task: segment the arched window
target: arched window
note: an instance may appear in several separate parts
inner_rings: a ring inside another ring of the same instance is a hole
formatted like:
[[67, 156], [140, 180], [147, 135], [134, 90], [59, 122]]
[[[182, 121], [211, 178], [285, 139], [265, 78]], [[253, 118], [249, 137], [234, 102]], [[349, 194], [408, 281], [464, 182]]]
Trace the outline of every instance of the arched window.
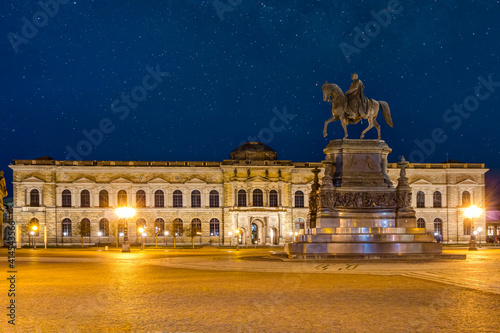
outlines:
[[138, 190], [136, 193], [136, 207], [137, 207], [141, 208], [146, 207], [146, 194], [144, 190]]
[[462, 194], [462, 206], [467, 207], [471, 205], [471, 196], [470, 192], [466, 191], [465, 190]]
[[159, 235], [163, 235], [165, 231], [165, 223], [163, 219], [161, 218], [157, 218], [155, 221], [155, 234]]
[[219, 232], [220, 223], [218, 219], [216, 218], [212, 218], [210, 221], [210, 236], [218, 236], [220, 235]]
[[253, 192], [253, 206], [256, 207], [263, 207], [263, 194], [262, 190], [258, 189], [255, 189]]
[[424, 228], [425, 230], [425, 220], [423, 218], [419, 218], [417, 221], [417, 228]]
[[494, 227], [492, 226], [488, 226], [487, 231], [488, 236], [494, 236]]
[[182, 219], [178, 218], [175, 218], [173, 222], [173, 229], [176, 236], [182, 236], [183, 234], [183, 223]]
[[242, 189], [241, 188], [238, 192], [238, 206], [241, 207], [246, 207], [247, 205], [246, 195], [246, 191]]
[[191, 207], [201, 207], [201, 196], [200, 191], [197, 190], [193, 190], [191, 193]]
[[99, 207], [109, 207], [109, 195], [107, 190], [101, 190], [99, 193]]
[[305, 227], [305, 223], [304, 219], [300, 218], [297, 218], [295, 221], [295, 229], [297, 230], [306, 228]]
[[[28, 232], [35, 231], [35, 235], [38, 236], [39, 236], [39, 220], [36, 218], [32, 218], [29, 223], [28, 226]], [[33, 227], [36, 227], [36, 230], [33, 230]]]
[[118, 236], [124, 236], [125, 226], [124, 228], [126, 221], [125, 219], [119, 219], [119, 223], [117, 228]]
[[438, 218], [437, 217], [434, 221], [434, 231], [435, 235], [436, 233], [442, 236], [442, 220]]
[[417, 194], [416, 198], [417, 204], [417, 208], [424, 208], [425, 206], [425, 193], [422, 191], [418, 191]]
[[70, 219], [68, 218], [64, 218], [62, 221], [62, 232], [63, 236], [72, 236], [72, 223]]
[[72, 205], [71, 195], [71, 191], [66, 189], [62, 193], [62, 207], [71, 207]]
[[85, 218], [81, 220], [80, 224], [80, 228], [79, 233], [80, 231], [80, 236], [85, 237], [89, 237], [91, 233], [90, 219]]
[[437, 191], [436, 190], [433, 194], [433, 207], [436, 208], [441, 208], [442, 206], [442, 197], [441, 192]]
[[103, 234], [101, 235], [105, 237], [109, 236], [109, 222], [106, 218], [102, 218], [99, 223], [99, 231]]
[[127, 198], [127, 192], [124, 190], [119, 190], [117, 196], [117, 206], [120, 207], [125, 207], [128, 205]]
[[155, 207], [159, 207], [161, 208], [165, 206], [164, 201], [164, 192], [161, 190], [156, 190], [154, 194], [155, 203]]
[[30, 206], [33, 207], [39, 207], [40, 203], [40, 195], [38, 190], [36, 189], [32, 189], [30, 192]]
[[302, 208], [304, 207], [304, 194], [301, 190], [295, 192], [295, 207]]
[[278, 207], [278, 192], [275, 190], [271, 190], [269, 193], [269, 206], [272, 207]]
[[191, 223], [192, 236], [199, 235], [201, 235], [201, 220], [198, 218], [194, 218]]
[[183, 204], [182, 193], [180, 190], [175, 190], [173, 193], [173, 207], [182, 207]]
[[83, 207], [90, 207], [90, 192], [87, 190], [82, 190], [80, 194], [80, 206]]
[[136, 222], [136, 229], [142, 228], [145, 229], [146, 227], [146, 220], [142, 218], [139, 218]]
[[463, 222], [463, 234], [466, 235], [470, 235], [471, 233], [471, 219], [467, 218], [465, 218]]
[[219, 192], [215, 190], [211, 190], [209, 196], [209, 204], [211, 208], [214, 208], [219, 207]]

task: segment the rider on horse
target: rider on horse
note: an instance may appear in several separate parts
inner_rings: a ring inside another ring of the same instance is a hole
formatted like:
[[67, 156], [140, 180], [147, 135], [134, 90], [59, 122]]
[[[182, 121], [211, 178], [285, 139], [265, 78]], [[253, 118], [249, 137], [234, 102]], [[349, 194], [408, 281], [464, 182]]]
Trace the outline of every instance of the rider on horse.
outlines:
[[345, 93], [348, 103], [348, 107], [349, 117], [355, 119], [359, 114], [362, 118], [367, 115], [368, 99], [364, 95], [364, 86], [361, 80], [358, 79], [358, 75], [354, 72], [351, 76], [353, 81], [351, 85], [349, 90]]

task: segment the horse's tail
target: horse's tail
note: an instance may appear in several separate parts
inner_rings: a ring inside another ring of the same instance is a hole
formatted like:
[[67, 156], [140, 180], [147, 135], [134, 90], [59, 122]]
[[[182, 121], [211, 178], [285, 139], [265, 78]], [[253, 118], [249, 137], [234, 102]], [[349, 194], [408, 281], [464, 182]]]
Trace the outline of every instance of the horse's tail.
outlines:
[[383, 113], [384, 118], [387, 123], [390, 127], [393, 127], [393, 122], [391, 116], [389, 105], [384, 101], [379, 101], [380, 106], [381, 105]]

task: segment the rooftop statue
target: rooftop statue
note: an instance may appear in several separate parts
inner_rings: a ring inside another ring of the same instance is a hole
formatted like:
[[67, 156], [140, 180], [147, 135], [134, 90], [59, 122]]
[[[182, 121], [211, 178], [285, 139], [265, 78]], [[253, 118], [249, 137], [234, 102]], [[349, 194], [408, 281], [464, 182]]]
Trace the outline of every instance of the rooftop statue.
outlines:
[[345, 135], [343, 139], [348, 137], [347, 125], [352, 124], [356, 124], [362, 119], [368, 119], [368, 126], [361, 134], [360, 139], [363, 139], [366, 132], [375, 126], [378, 132], [378, 139], [381, 140], [381, 133], [380, 126], [376, 119], [381, 105], [384, 118], [389, 126], [393, 126], [389, 105], [384, 101], [377, 101], [370, 98], [366, 98], [364, 94], [364, 86], [361, 80], [360, 81], [355, 73], [350, 76], [353, 80], [349, 90], [344, 94], [342, 90], [335, 84], [326, 82], [322, 87], [323, 95], [323, 100], [332, 103], [332, 117], [325, 122], [324, 127], [324, 137], [327, 137], [327, 125], [331, 122], [339, 120], [344, 130]]

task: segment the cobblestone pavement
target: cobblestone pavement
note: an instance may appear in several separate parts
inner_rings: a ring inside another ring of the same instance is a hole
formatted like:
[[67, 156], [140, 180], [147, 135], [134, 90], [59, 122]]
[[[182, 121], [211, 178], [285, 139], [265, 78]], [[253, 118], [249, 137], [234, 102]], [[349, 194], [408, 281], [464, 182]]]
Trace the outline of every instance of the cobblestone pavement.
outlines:
[[[270, 250], [222, 250], [212, 249], [190, 250], [135, 250], [131, 253], [122, 253], [116, 250], [106, 252], [93, 249], [82, 250], [18, 250], [16, 256], [16, 326], [8, 325], [5, 314], [0, 324], [0, 332], [106, 332], [129, 331], [182, 332], [455, 332], [494, 332], [499, 330], [500, 297], [499, 296], [500, 250], [481, 250], [476, 253], [468, 253], [467, 261], [411, 262], [294, 262], [265, 258]], [[9, 300], [7, 296], [8, 284], [2, 278], [0, 303], [5, 310]], [[6, 249], [0, 249], [0, 267], [7, 277]], [[451, 253], [466, 253], [457, 249]]]

